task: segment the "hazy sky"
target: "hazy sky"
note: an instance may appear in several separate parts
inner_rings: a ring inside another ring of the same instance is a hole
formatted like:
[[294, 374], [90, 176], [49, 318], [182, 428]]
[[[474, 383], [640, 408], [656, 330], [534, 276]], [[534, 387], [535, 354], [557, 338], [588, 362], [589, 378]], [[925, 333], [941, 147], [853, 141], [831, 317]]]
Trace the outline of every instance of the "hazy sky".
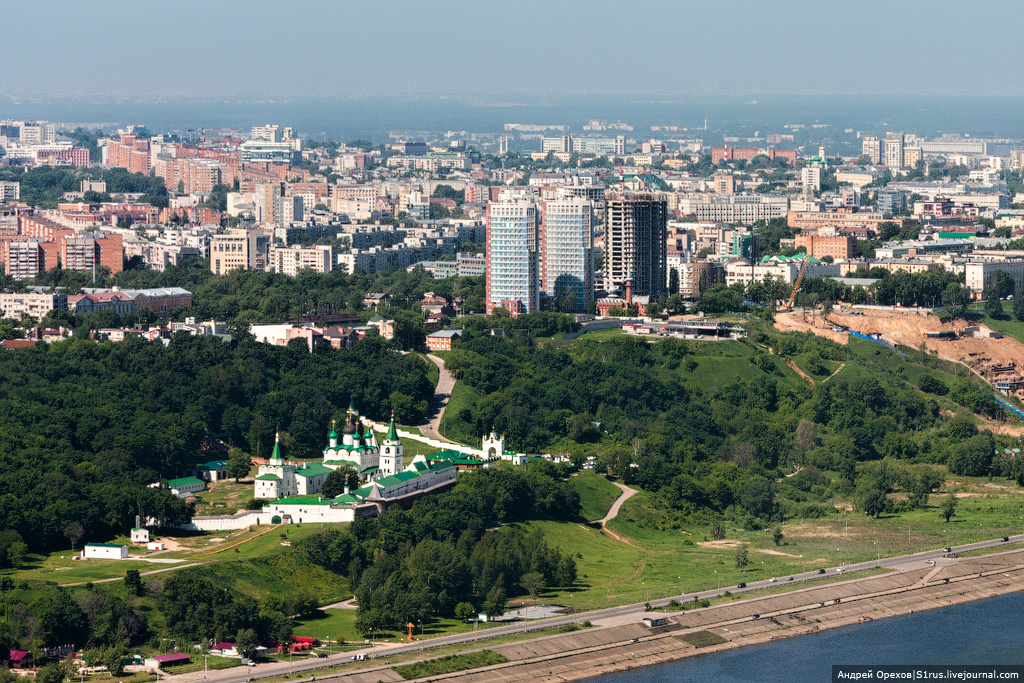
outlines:
[[642, 95], [877, 94], [1024, 95], [1019, 52], [1024, 6], [1020, 1], [872, 0], [631, 1], [497, 0], [408, 0], [361, 2], [342, 0], [97, 0], [21, 0], [3, 8], [6, 67], [0, 74], [0, 95], [232, 95], [507, 94], [637, 94]]

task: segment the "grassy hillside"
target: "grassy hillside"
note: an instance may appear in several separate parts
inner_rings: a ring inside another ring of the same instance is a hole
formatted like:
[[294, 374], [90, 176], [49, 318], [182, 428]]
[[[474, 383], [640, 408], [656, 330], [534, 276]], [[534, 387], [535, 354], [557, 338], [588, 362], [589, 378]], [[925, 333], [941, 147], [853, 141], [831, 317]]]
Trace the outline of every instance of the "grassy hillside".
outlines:
[[582, 517], [587, 520], [597, 520], [603, 517], [620, 494], [620, 489], [605, 478], [590, 471], [586, 471], [571, 478], [570, 483], [580, 496]]

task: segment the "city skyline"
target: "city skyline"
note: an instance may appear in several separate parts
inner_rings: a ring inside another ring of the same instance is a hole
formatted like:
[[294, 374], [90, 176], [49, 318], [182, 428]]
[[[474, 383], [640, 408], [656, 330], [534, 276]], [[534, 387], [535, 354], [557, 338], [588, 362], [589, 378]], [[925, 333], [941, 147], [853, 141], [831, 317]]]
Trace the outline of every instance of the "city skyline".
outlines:
[[[286, 16], [268, 3], [177, 3], [173, 11], [115, 0], [97, 8], [64, 1], [42, 5], [23, 3], [7, 10], [10, 25], [24, 28], [8, 32], [11, 53], [33, 56], [0, 78], [0, 91], [13, 96], [178, 96], [182, 95], [357, 96], [408, 94], [556, 94], [742, 95], [779, 94], [1024, 95], [1024, 87], [1014, 76], [1014, 28], [1024, 16], [1018, 4], [990, 1], [985, 12], [961, 3], [912, 1], [894, 5], [872, 0], [850, 8], [800, 1], [782, 5], [748, 2], [705, 5], [663, 2], [647, 3], [644, 15], [624, 16], [621, 10], [597, 12], [584, 3], [519, 3], [514, 11], [458, 1], [438, 5], [401, 2], [383, 9], [372, 3], [335, 4], [315, 0], [290, 4]], [[940, 37], [952, 26], [973, 26], [987, 34], [982, 62], [963, 52], [939, 60]], [[69, 53], [87, 55], [85, 74], [65, 63]], [[41, 39], [62, 49], [38, 50]], [[178, 46], [171, 60], [160, 45]]]

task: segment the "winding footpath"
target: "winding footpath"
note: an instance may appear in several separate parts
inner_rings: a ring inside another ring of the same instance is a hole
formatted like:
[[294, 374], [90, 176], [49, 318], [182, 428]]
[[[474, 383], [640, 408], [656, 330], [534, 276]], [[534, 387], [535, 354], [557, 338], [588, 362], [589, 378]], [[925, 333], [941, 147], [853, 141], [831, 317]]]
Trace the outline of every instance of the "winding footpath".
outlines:
[[439, 371], [439, 376], [434, 395], [431, 401], [431, 415], [426, 423], [418, 426], [423, 435], [446, 442], [452, 442], [439, 432], [439, 427], [456, 381], [452, 374], [446, 368], [443, 359], [433, 354], [427, 354], [427, 358], [436, 365]]
[[610, 482], [620, 489], [621, 493], [613, 503], [604, 517], [594, 522], [600, 524], [603, 533], [618, 541], [634, 547], [639, 547], [628, 539], [607, 528], [607, 523], [616, 518], [622, 505], [630, 498], [639, 492], [618, 482]]

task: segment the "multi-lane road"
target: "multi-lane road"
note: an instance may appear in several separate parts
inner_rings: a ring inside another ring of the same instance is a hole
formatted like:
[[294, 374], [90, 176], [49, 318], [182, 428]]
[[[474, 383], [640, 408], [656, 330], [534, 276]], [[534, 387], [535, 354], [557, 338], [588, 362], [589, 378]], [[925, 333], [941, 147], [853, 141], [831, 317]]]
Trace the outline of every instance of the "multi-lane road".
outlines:
[[[315, 676], [317, 670], [350, 661], [352, 656], [362, 654], [378, 659], [404, 653], [429, 651], [436, 648], [478, 641], [482, 643], [488, 639], [499, 636], [534, 631], [586, 620], [593, 622], [619, 621], [632, 614], [638, 622], [645, 612], [646, 603], [635, 603], [573, 614], [558, 616], [526, 623], [519, 622], [506, 626], [492, 627], [482, 631], [451, 635], [399, 645], [375, 646], [322, 658], [306, 658], [292, 662], [269, 663], [256, 666], [186, 674], [170, 677], [174, 681], [183, 683], [205, 679], [219, 683], [237, 683], [306, 671]], [[729, 586], [650, 601], [653, 607], [663, 607], [672, 600], [691, 600], [717, 597], [727, 591], [736, 594], [758, 590], [777, 585], [790, 585], [824, 578], [818, 570], [748, 582], [745, 587]], [[948, 554], [943, 548], [917, 553], [846, 565], [840, 572], [838, 567], [825, 567], [825, 576], [845, 575], [877, 567], [896, 569], [920, 568], [926, 563], [944, 560]], [[1007, 541], [995, 539], [951, 547], [953, 554], [1001, 546], [1024, 541], [1024, 534], [1009, 537]]]

